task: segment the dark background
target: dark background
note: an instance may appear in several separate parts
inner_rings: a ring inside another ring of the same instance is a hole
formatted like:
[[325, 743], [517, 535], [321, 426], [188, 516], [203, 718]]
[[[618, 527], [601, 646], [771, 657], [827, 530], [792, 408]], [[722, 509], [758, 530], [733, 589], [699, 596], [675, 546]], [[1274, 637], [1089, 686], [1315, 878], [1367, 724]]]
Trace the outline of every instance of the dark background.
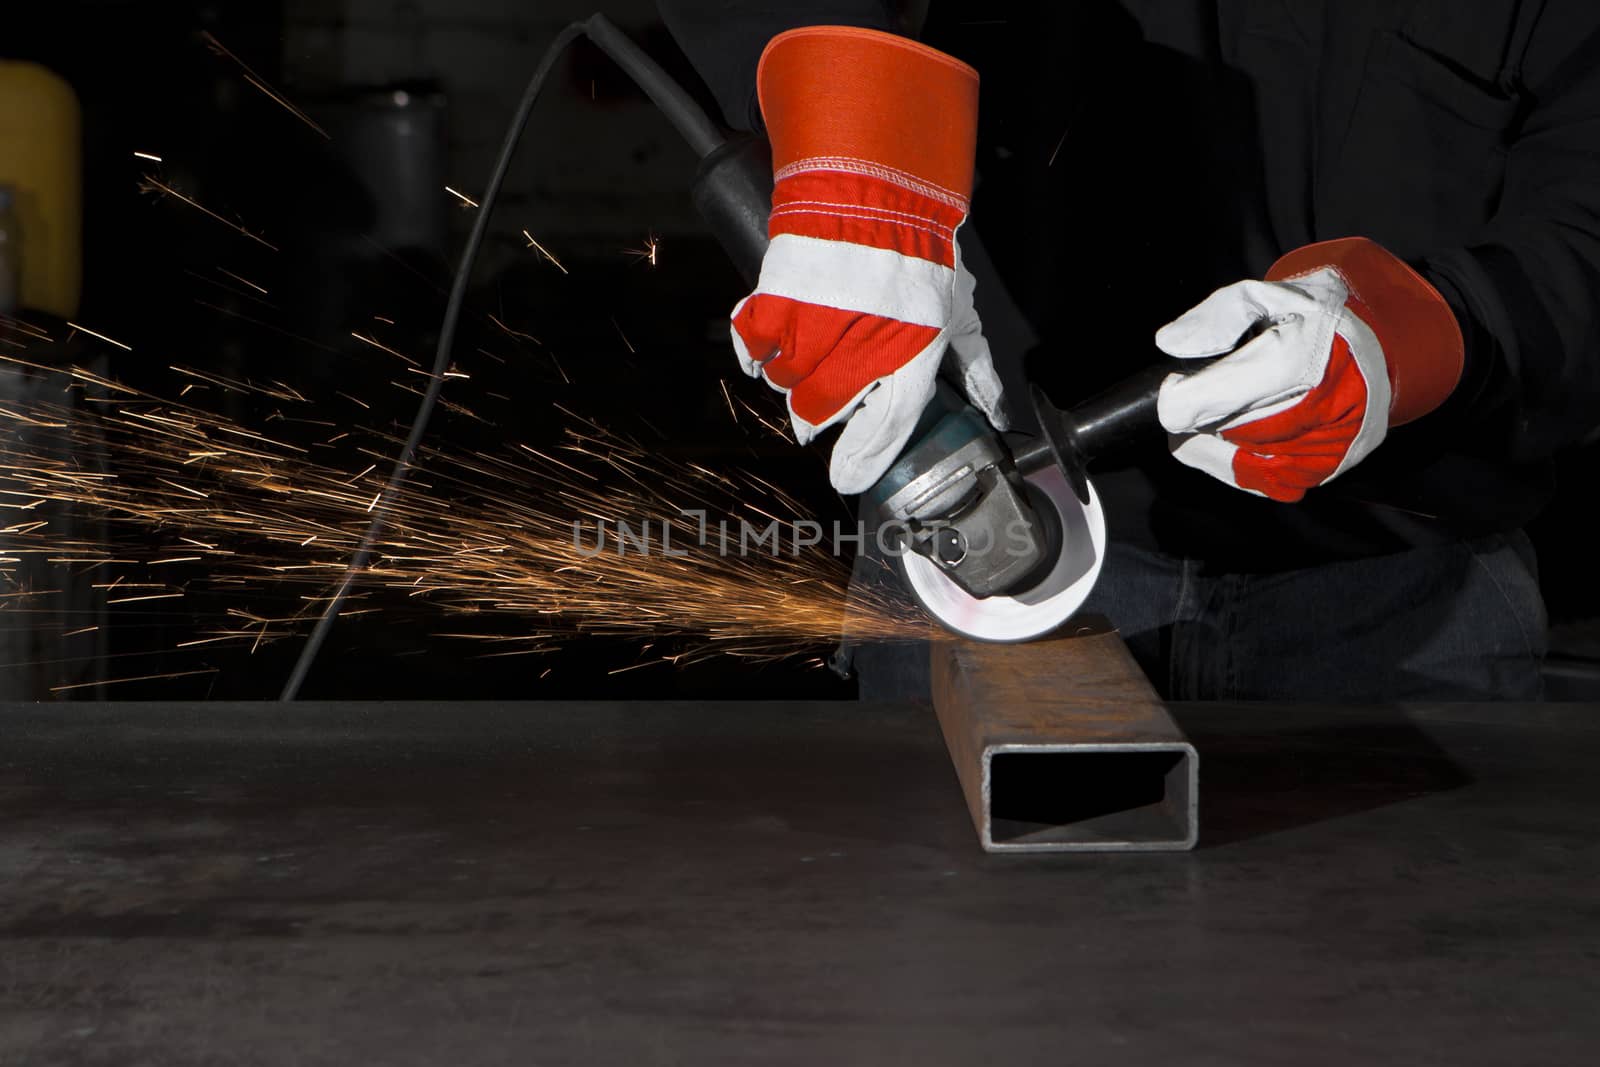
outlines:
[[[39, 60], [70, 81], [84, 106], [86, 274], [82, 318], [133, 344], [138, 355], [113, 359], [113, 375], [159, 392], [173, 388], [167, 364], [179, 362], [379, 400], [368, 422], [407, 421], [415, 398], [364, 386], [382, 368], [350, 334], [381, 314], [397, 321], [385, 342], [426, 354], [469, 217], [441, 186], [477, 195], [518, 95], [546, 45], [564, 23], [591, 13], [593, 0], [286, 0], [216, 3], [69, 0], [4, 20], [0, 57]], [[555, 432], [554, 401], [656, 445], [666, 455], [723, 467], [753, 464], [825, 518], [848, 516], [827, 485], [821, 450], [798, 450], [729, 419], [718, 381], [774, 416], [780, 401], [736, 372], [726, 341], [725, 313], [743, 290], [700, 226], [686, 195], [695, 161], [637, 90], [585, 44], [565, 59], [532, 120], [478, 268], [457, 362], [514, 402], [473, 401], [495, 428], [439, 412], [430, 440], [460, 448]], [[761, 667], [723, 659], [696, 667], [610, 672], [640, 662], [636, 643], [588, 638], [550, 656], [505, 660], [475, 659], [471, 648], [433, 636], [439, 620], [421, 612], [380, 614], [337, 626], [304, 693], [324, 697], [853, 696], [854, 687], [809, 664], [810, 654]], [[113, 697], [273, 697], [299, 649], [297, 640], [197, 655], [165, 652], [192, 632], [205, 602], [176, 611], [112, 617], [107, 677], [214, 666], [215, 675], [83, 691]], [[1059, 151], [1074, 114], [1049, 63], [1013, 64], [1012, 76], [987, 82], [984, 158], [1014, 187], [1045, 189], [1071, 164]], [[1587, 512], [1597, 459], [1593, 448], [1563, 461], [1563, 495], [1534, 529], [1559, 648], [1600, 658], [1585, 622], [1600, 613]], [[980, 189], [975, 210], [1002, 270], [1025, 288], [1028, 260], [1061, 255], [1071, 219], [1052, 219], [1049, 234]], [[145, 168], [133, 151], [161, 154], [163, 179], [273, 239], [275, 253], [137, 188]], [[372, 166], [397, 144], [382, 132], [396, 90], [437, 122], [437, 142], [415, 143], [410, 157], [429, 161], [416, 172]], [[611, 0], [603, 9], [700, 93], [647, 0]], [[962, 16], [948, 4], [941, 44], [974, 54], [1021, 47], [1018, 28]], [[335, 135], [327, 141], [245, 81], [237, 63], [207, 48], [206, 32]], [[273, 296], [263, 302], [216, 284], [218, 264], [260, 282]], [[513, 346], [484, 323], [488, 313], [539, 338], [541, 346]], [[562, 259], [567, 275], [525, 248], [524, 227]], [[471, 358], [480, 345], [513, 357], [505, 366]], [[625, 252], [659, 239], [657, 265]], [[245, 400], [234, 414], [244, 421], [269, 415]]]

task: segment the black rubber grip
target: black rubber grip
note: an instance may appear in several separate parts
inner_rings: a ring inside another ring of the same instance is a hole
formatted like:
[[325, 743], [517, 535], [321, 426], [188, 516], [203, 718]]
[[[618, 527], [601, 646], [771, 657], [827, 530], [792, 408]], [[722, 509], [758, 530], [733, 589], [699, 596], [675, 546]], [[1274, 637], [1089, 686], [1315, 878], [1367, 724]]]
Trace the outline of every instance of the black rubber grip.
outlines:
[[752, 287], [756, 284], [768, 242], [768, 225], [773, 187], [770, 148], [764, 138], [740, 137], [729, 141], [702, 159], [692, 190], [695, 206], [746, 283]]
[[1039, 438], [1013, 451], [1016, 468], [1026, 473], [1054, 463], [1063, 471], [1081, 501], [1088, 504], [1087, 468], [1097, 460], [1157, 437], [1162, 432], [1157, 413], [1159, 390], [1170, 374], [1193, 374], [1211, 364], [1215, 359], [1179, 360], [1166, 358], [1065, 412], [1055, 407], [1037, 386], [1033, 387], [1031, 399], [1040, 431]]
[[1087, 463], [1149, 440], [1151, 436], [1161, 432], [1157, 411], [1159, 389], [1171, 374], [1192, 375], [1214, 361], [1165, 359], [1127, 378], [1105, 391], [1071, 408], [1064, 415], [1072, 424], [1078, 447]]

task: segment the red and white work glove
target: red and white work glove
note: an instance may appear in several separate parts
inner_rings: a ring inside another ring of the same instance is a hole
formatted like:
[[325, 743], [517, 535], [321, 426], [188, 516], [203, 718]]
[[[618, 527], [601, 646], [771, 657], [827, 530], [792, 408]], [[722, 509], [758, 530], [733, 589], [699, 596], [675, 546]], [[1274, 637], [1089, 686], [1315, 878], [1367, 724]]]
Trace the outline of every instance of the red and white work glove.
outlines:
[[968, 398], [1001, 430], [1001, 387], [972, 302], [973, 278], [960, 266], [955, 234], [969, 211], [975, 149], [979, 76], [963, 62], [902, 37], [852, 27], [809, 27], [775, 36], [763, 53], [757, 78], [760, 103], [772, 145], [775, 180], [767, 250], [756, 289], [732, 313], [732, 341], [745, 371], [785, 393], [796, 436], [803, 445], [827, 427], [846, 422], [831, 454], [830, 481], [841, 493], [859, 493], [874, 484], [899, 455], [935, 390], [937, 373], [949, 353]]
[[1436, 289], [1402, 261], [1369, 239], [1352, 238], [1311, 245], [1284, 256], [1262, 281], [1245, 281], [1220, 290], [1157, 334], [1156, 345], [1173, 357], [1201, 358], [1233, 353], [1192, 375], [1169, 375], [1159, 391], [1158, 413], [1178, 460], [1238, 488], [1279, 501], [1293, 502], [1362, 461], [1383, 441], [1389, 428], [1422, 417], [1442, 404], [1459, 382], [1463, 363], [1463, 338], [1454, 314]]

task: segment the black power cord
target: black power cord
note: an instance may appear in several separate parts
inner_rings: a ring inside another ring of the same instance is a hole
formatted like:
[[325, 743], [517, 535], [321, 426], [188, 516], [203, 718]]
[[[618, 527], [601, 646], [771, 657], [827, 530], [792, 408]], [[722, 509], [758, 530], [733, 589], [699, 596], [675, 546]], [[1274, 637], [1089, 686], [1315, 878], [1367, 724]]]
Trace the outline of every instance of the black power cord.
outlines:
[[374, 545], [386, 527], [391, 507], [406, 483], [441, 389], [449, 365], [466, 291], [498, 194], [533, 108], [555, 64], [575, 40], [586, 36], [632, 78], [703, 160], [723, 147], [726, 139], [701, 107], [654, 61], [602, 14], [566, 26], [547, 48], [527, 86], [507, 131], [499, 154], [481, 198], [479, 209], [462, 254], [447, 300], [429, 383], [392, 473], [373, 510], [374, 516], [336, 591], [319, 618], [279, 697], [285, 702], [295, 699], [357, 578], [371, 560]]

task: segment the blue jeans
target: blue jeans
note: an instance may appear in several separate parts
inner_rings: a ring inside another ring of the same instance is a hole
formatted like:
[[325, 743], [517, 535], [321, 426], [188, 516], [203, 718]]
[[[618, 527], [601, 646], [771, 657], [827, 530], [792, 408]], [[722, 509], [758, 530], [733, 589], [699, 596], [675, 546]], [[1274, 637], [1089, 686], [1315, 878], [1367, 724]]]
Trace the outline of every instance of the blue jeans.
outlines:
[[[1547, 622], [1531, 545], [1521, 532], [1285, 572], [1265, 574], [1204, 574], [1200, 564], [1123, 546], [1111, 547], [1100, 579], [1082, 613], [1109, 617], [1162, 697], [1174, 700], [1261, 700], [1345, 702], [1457, 700], [1538, 700], [1542, 692], [1540, 665], [1545, 649]], [[926, 647], [863, 648], [855, 655], [863, 699], [927, 699]]]

